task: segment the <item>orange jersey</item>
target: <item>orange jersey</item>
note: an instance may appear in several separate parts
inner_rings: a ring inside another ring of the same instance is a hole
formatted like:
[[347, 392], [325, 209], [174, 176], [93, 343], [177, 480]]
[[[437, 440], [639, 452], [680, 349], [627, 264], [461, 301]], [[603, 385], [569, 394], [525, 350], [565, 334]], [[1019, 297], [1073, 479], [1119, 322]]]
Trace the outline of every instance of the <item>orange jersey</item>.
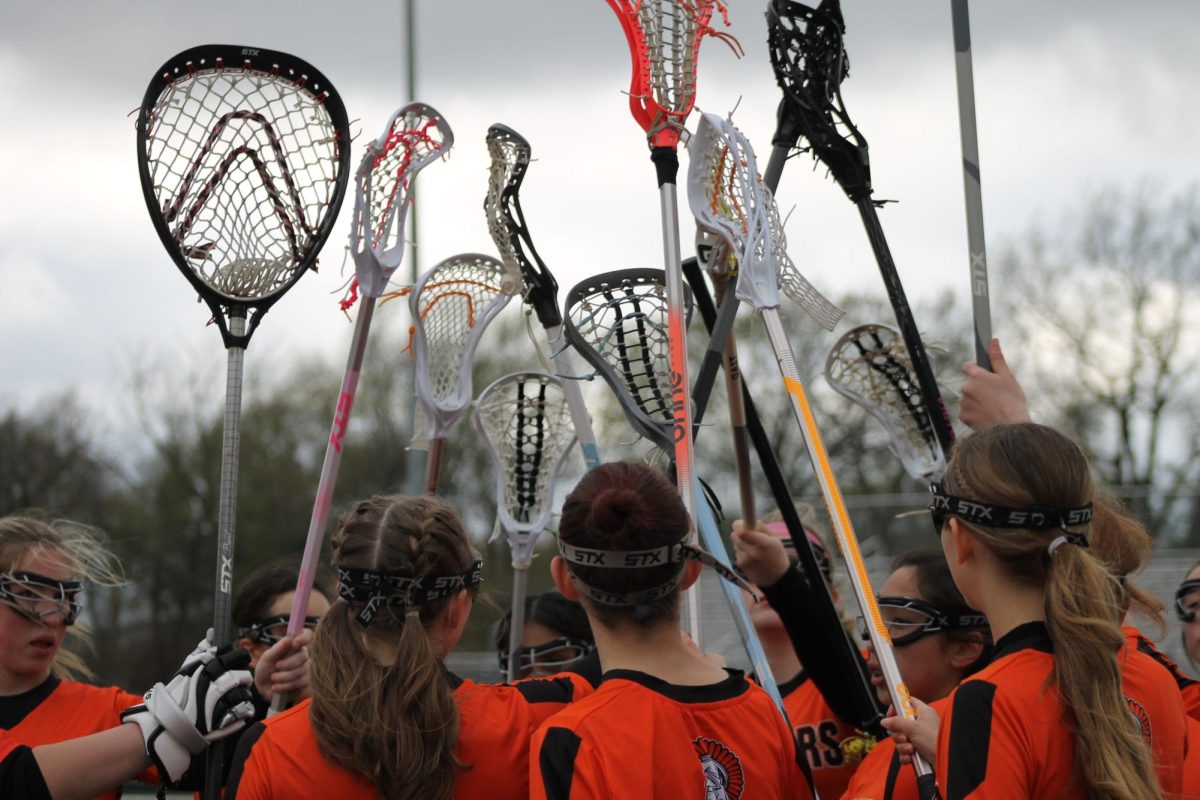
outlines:
[[1137, 720], [1154, 756], [1154, 764], [1161, 788], [1168, 799], [1182, 792], [1184, 758], [1187, 751], [1187, 717], [1182, 696], [1174, 676], [1163, 662], [1146, 652], [1143, 646], [1144, 639], [1136, 628], [1123, 627], [1127, 642], [1118, 658], [1126, 701], [1131, 712]]
[[1138, 650], [1152, 658], [1168, 670], [1176, 684], [1183, 698], [1185, 710], [1189, 717], [1200, 720], [1200, 682], [1185, 675], [1177, 664], [1162, 652], [1135, 628], [1124, 627], [1127, 638]]
[[[60, 742], [107, 730], [121, 724], [120, 711], [142, 702], [142, 698], [115, 687], [100, 687], [56, 678], [52, 676], [36, 688], [20, 695], [0, 697], [0, 731], [5, 731], [7, 740], [32, 747]], [[144, 782], [158, 783], [157, 772], [153, 767], [137, 779]], [[105, 800], [117, 800], [121, 794], [118, 788], [99, 796]]]
[[530, 800], [586, 800], [602, 798], [757, 800], [803, 800], [813, 795], [791, 732], [767, 694], [738, 671], [728, 670], [730, 676], [717, 684], [701, 686], [673, 685], [645, 673], [629, 670], [606, 671], [602, 685], [590, 697], [563, 710], [537, 730], [530, 749]]
[[[565, 705], [591, 692], [590, 683], [575, 674], [561, 673], [551, 678], [530, 679], [513, 685], [482, 685], [450, 675], [462, 723], [455, 756], [469, 768], [458, 774], [454, 794], [455, 800], [525, 800], [529, 797], [528, 777], [529, 739], [539, 724]], [[308, 711], [311, 701], [305, 701], [289, 710], [253, 726], [239, 741], [227, 787], [226, 800], [287, 800], [304, 797], [334, 797], [342, 800], [378, 798], [378, 790], [367, 778], [325, 758], [320, 751]]]
[[1182, 798], [1200, 798], [1200, 720], [1189, 717], [1188, 722], [1188, 737], [1189, 747], [1183, 763], [1183, 783]]
[[[890, 736], [879, 740], [853, 773], [844, 792], [841, 796], [842, 800], [919, 800], [919, 793], [916, 781], [916, 774], [912, 766], [901, 764], [897, 755], [894, 742]], [[940, 698], [929, 705], [940, 716], [944, 716], [949, 706], [949, 698]]]
[[835, 715], [816, 686], [803, 671], [798, 676], [778, 686], [784, 701], [784, 705], [796, 734], [798, 750], [807, 759], [817, 793], [823, 798], [838, 798], [845, 789], [856, 767], [847, 763], [840, 744], [844, 738], [856, 735], [854, 727], [843, 722]]

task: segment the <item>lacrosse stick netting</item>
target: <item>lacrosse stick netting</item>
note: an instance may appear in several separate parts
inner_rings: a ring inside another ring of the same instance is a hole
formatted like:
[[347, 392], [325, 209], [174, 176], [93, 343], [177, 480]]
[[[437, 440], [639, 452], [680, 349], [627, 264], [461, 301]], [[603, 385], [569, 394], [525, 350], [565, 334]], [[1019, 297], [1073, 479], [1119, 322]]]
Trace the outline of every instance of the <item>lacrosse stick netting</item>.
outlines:
[[523, 631], [528, 572], [537, 538], [546, 527], [551, 514], [554, 488], [574, 441], [570, 412], [560, 382], [551, 375], [521, 371], [502, 377], [484, 390], [475, 403], [474, 424], [484, 440], [496, 471], [496, 496], [498, 520], [507, 537], [512, 554], [514, 571], [507, 680], [516, 679]]
[[[675, 453], [676, 413], [672, 406], [673, 389], [668, 337], [668, 307], [663, 271], [640, 269], [606, 273], [576, 285], [567, 296], [564, 318], [568, 339], [613, 390], [632, 427], [669, 456]], [[786, 718], [781, 698], [738, 587], [724, 580], [719, 582], [751, 664], [760, 681]], [[703, 546], [723, 566], [730, 563], [709, 503], [701, 500], [691, 512]], [[698, 478], [693, 475], [690, 493], [699, 498]], [[690, 293], [684, 295], [686, 320], [691, 314]]]
[[[803, 438], [848, 571], [851, 585], [863, 616], [869, 622], [868, 631], [895, 708], [909, 719], [916, 719], [916, 714], [910, 694], [897, 666], [888, 631], [882, 619], [855, 533], [796, 366], [794, 356], [779, 314], [779, 264], [768, 259], [750, 258], [739, 264], [738, 294], [761, 315], [792, 405], [792, 410]], [[731, 123], [715, 115], [706, 114], [699, 127], [712, 126], [722, 130], [719, 136], [697, 136], [692, 153], [693, 165], [708, 165], [716, 171], [725, 163], [703, 149], [720, 151], [732, 149], [752, 157], [752, 149], [748, 141]], [[709, 208], [720, 208], [724, 202], [721, 197], [732, 185], [718, 173], [704, 182], [713, 193], [700, 212], [710, 214]], [[932, 770], [922, 759], [913, 759], [924, 797], [932, 784]], [[775, 246], [768, 232], [765, 250], [770, 253]]]
[[[335, 409], [288, 624], [288, 636], [296, 636], [302, 630], [338, 474], [344, 437], [348, 426], [365, 355], [368, 335], [376, 303], [404, 255], [403, 229], [407, 210], [411, 202], [411, 182], [422, 168], [444, 154], [453, 144], [453, 133], [439, 112], [422, 103], [411, 103], [393, 113], [379, 138], [369, 143], [355, 175], [355, 203], [349, 243], [356, 267], [356, 277], [341, 308], [348, 309], [361, 289], [363, 297], [355, 323], [350, 350]], [[276, 697], [271, 706], [285, 708], [286, 698]]]
[[412, 447], [428, 450], [426, 492], [437, 493], [442, 447], [450, 430], [468, 410], [472, 399], [472, 368], [475, 350], [484, 331], [499, 312], [520, 289], [520, 282], [496, 259], [482, 254], [463, 254], [446, 259], [420, 277], [410, 296], [410, 310], [414, 323], [412, 342], [419, 413]]
[[535, 249], [521, 208], [519, 192], [530, 161], [531, 149], [525, 138], [507, 126], [495, 124], [488, 129], [487, 143], [491, 159], [488, 191], [484, 205], [490, 233], [505, 263], [519, 267], [524, 286], [523, 297], [536, 314], [545, 331], [556, 372], [565, 379], [562, 388], [568, 403], [583, 456], [589, 469], [601, 464], [600, 454], [587, 408], [562, 331], [562, 318], [558, 303], [556, 281]]
[[945, 461], [924, 407], [908, 355], [897, 333], [886, 326], [870, 324], [857, 327], [845, 333], [834, 346], [827, 359], [824, 370], [827, 380], [836, 391], [862, 407], [882, 424], [889, 436], [893, 450], [911, 476], [928, 483], [944, 473]]

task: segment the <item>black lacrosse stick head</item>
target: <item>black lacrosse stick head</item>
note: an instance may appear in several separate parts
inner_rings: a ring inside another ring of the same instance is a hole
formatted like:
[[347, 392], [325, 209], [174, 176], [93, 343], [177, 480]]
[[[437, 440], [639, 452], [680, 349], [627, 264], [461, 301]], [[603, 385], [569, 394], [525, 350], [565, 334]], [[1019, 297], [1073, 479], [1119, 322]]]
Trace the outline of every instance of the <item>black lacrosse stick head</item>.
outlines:
[[[530, 162], [531, 149], [527, 140], [510, 127], [496, 122], [489, 128], [486, 139], [493, 160], [492, 169], [501, 173], [493, 175], [493, 180], [503, 180], [503, 187], [499, 189], [499, 198], [493, 198], [491, 194], [485, 199], [485, 211], [491, 213], [490, 204], [498, 201], [499, 212], [503, 219], [508, 245], [521, 270], [524, 284], [524, 299], [533, 309], [544, 327], [555, 327], [563, 324], [557, 297], [558, 285], [534, 246], [520, 203], [519, 192]], [[502, 252], [507, 249], [497, 242]]]
[[790, 0], [769, 0], [767, 12], [769, 52], [777, 82], [784, 94], [778, 111], [773, 145], [795, 147], [802, 137], [816, 158], [826, 165], [844, 191], [855, 201], [868, 197], [872, 194], [867, 143], [848, 115], [840, 93], [840, 85], [849, 74], [849, 63], [843, 40], [845, 29], [839, 0], [824, 0], [815, 8]]
[[[670, 456], [674, 454], [674, 421], [669, 350], [665, 272], [657, 269], [627, 269], [594, 276], [574, 286], [567, 295], [563, 315], [566, 338], [612, 389], [634, 430]], [[691, 317], [692, 301], [690, 289], [684, 285], [685, 326]]]

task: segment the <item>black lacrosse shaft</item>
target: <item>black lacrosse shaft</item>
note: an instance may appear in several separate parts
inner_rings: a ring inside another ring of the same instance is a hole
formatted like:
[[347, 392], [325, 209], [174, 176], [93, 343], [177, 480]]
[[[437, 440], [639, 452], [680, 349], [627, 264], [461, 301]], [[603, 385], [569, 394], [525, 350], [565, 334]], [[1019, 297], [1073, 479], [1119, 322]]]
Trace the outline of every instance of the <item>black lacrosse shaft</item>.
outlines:
[[869, 196], [855, 201], [861, 216], [907, 351], [936, 437], [947, 460], [955, 440], [952, 423], [898, 274], [878, 217], [875, 205]]
[[[883, 730], [877, 725], [882, 716], [863, 660], [846, 632], [807, 538], [793, 499], [768, 437], [755, 408], [747, 383], [743, 379], [742, 390], [747, 429], [776, 504], [793, 540], [807, 584], [807, 594], [803, 603], [810, 628], [804, 636], [793, 636], [793, 646], [805, 669], [834, 713], [842, 719], [865, 731], [879, 733]], [[716, 322], [717, 310], [696, 259], [690, 258], [683, 261], [683, 272], [691, 287], [694, 306], [699, 310], [707, 330], [711, 332]], [[730, 291], [724, 301], [733, 299]]]

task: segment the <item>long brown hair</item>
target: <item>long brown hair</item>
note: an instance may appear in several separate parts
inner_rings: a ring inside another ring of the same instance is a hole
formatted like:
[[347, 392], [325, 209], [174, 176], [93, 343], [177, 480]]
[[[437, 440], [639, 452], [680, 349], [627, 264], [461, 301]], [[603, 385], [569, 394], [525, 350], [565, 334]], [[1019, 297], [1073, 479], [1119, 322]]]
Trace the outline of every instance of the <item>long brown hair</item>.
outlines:
[[[336, 600], [316, 631], [311, 653], [312, 723], [321, 752], [343, 766], [370, 779], [387, 800], [450, 800], [457, 770], [463, 767], [454, 754], [460, 728], [458, 709], [448, 680], [426, 631], [454, 600], [453, 594], [414, 609], [385, 605], [365, 628], [352, 619], [362, 604]], [[404, 577], [447, 576], [467, 572], [475, 558], [461, 519], [449, 504], [434, 497], [374, 497], [359, 503], [341, 518], [333, 542], [335, 566], [347, 569], [378, 570]]]
[[1153, 548], [1153, 538], [1145, 526], [1130, 515], [1119, 498], [1105, 493], [1100, 495], [1095, 502], [1092, 528], [1089, 537], [1091, 551], [1118, 581], [1118, 594], [1123, 613], [1130, 611], [1142, 615], [1158, 628], [1160, 636], [1166, 632], [1163, 603], [1133, 582], [1129, 577], [1140, 570], [1149, 559]]
[[[117, 587], [125, 584], [120, 562], [107, 548], [106, 534], [96, 528], [70, 520], [49, 518], [37, 511], [0, 518], [0, 573], [11, 572], [27, 553], [38, 551], [57, 554], [71, 573], [78, 579], [100, 586]], [[52, 663], [52, 673], [64, 679], [94, 679], [95, 675], [81, 655], [63, 645], [56, 653]], [[78, 619], [68, 630], [68, 635], [88, 649], [92, 646], [90, 626]]]
[[[960, 521], [966, 531], [996, 556], [1011, 581], [1043, 588], [1046, 625], [1056, 653], [1052, 677], [1066, 706], [1073, 734], [1076, 766], [1090, 797], [1099, 800], [1158, 800], [1162, 797], [1153, 768], [1152, 755], [1139, 730], [1132, 724], [1123, 695], [1117, 655], [1124, 639], [1118, 622], [1121, 612], [1117, 584], [1102, 563], [1084, 548], [1071, 544], [1059, 546], [1050, 554], [1048, 544], [1061, 532], [989, 528]], [[1093, 501], [1093, 483], [1089, 465], [1077, 445], [1059, 431], [1032, 423], [992, 426], [957, 443], [943, 484], [949, 494], [1012, 508], [1076, 508]]]

